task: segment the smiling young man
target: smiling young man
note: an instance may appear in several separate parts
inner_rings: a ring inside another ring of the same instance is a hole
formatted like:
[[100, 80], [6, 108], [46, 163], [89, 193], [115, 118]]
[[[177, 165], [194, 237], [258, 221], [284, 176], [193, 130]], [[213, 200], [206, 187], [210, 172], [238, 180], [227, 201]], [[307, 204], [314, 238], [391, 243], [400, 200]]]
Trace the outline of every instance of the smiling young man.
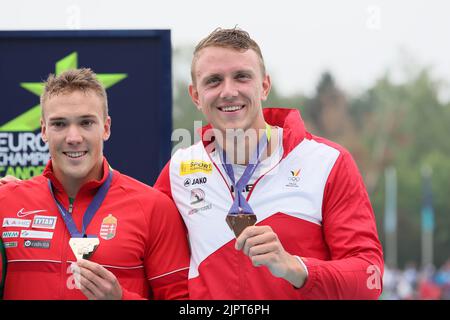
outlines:
[[382, 249], [378, 238], [374, 216], [363, 182], [356, 165], [348, 151], [336, 144], [308, 133], [297, 110], [261, 108], [271, 89], [271, 79], [266, 73], [260, 47], [246, 32], [238, 29], [217, 29], [199, 43], [195, 49], [191, 70], [192, 82], [188, 89], [192, 100], [210, 124], [201, 130], [202, 141], [186, 149], [178, 150], [163, 170], [155, 186], [173, 199], [188, 228], [191, 252], [189, 279], [190, 298], [195, 299], [375, 299], [381, 294], [381, 281], [383, 266]]
[[46, 83], [45, 90], [41, 98], [42, 112], [41, 126], [42, 138], [49, 146], [51, 159], [42, 175], [26, 181], [11, 182], [0, 188], [2, 239], [6, 249], [8, 271], [5, 284], [4, 299], [138, 299], [142, 298], [169, 299], [187, 298], [187, 274], [189, 255], [185, 229], [178, 213], [170, 199], [158, 191], [112, 169], [103, 155], [103, 142], [109, 139], [111, 132], [111, 119], [108, 114], [106, 92], [90, 68], [66, 71], [57, 77], [50, 76]]
[[49, 145], [49, 149], [52, 159], [53, 172], [63, 186], [69, 198], [75, 198], [79, 190], [84, 183], [91, 180], [101, 180], [104, 173], [102, 169], [103, 159], [103, 142], [110, 138], [111, 118], [107, 116], [102, 105], [102, 100], [92, 92], [74, 91], [66, 94], [57, 95], [49, 100], [45, 94], [42, 103], [45, 107], [43, 111], [43, 119], [41, 119], [42, 139]]

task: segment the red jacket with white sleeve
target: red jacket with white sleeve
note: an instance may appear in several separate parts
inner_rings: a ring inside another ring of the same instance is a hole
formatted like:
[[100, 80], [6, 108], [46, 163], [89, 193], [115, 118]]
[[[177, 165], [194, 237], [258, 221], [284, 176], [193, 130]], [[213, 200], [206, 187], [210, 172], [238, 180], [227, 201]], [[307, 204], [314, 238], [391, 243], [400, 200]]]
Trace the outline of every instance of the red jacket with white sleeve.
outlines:
[[[234, 248], [235, 237], [225, 221], [226, 216], [233, 200], [229, 179], [217, 161], [218, 157], [206, 147], [208, 142], [202, 141], [186, 149], [178, 150], [163, 170], [155, 186], [173, 199], [187, 226], [192, 254], [189, 273], [189, 290], [191, 299], [377, 299], [381, 293], [383, 266], [382, 248], [378, 238], [374, 214], [362, 178], [352, 157], [343, 147], [307, 132], [298, 110], [267, 108], [263, 110], [267, 124], [279, 127], [282, 133], [280, 158], [258, 171], [244, 191], [244, 195], [257, 216], [257, 225], [268, 225], [274, 230], [286, 251], [301, 258], [307, 268], [308, 277], [303, 287], [297, 289], [284, 279], [274, 277], [266, 267], [254, 267], [248, 257]], [[203, 134], [210, 127], [203, 128]]]

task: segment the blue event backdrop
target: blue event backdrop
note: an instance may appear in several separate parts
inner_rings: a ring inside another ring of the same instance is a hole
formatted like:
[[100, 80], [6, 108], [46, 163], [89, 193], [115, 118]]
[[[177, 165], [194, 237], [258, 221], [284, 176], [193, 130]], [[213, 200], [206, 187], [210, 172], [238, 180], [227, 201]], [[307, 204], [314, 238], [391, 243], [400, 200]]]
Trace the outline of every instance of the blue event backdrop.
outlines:
[[57, 71], [56, 63], [59, 63], [59, 71], [72, 67], [89, 67], [99, 74], [115, 74], [109, 80], [114, 82], [107, 90], [110, 115], [112, 119], [112, 135], [105, 145], [105, 154], [112, 167], [148, 184], [153, 184], [162, 168], [170, 157], [172, 120], [171, 47], [170, 30], [98, 30], [94, 31], [0, 31], [0, 88], [1, 92], [0, 109], [0, 177], [9, 173], [25, 179], [40, 173], [48, 158], [48, 147], [40, 142], [40, 130], [36, 126], [39, 97], [42, 87], [39, 83], [46, 79], [49, 74]]

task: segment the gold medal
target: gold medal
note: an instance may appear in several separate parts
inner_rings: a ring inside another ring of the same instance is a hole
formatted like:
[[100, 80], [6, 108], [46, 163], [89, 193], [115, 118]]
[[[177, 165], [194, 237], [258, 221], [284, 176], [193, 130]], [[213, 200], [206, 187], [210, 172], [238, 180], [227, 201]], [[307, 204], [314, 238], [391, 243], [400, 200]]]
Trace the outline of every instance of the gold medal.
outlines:
[[77, 259], [89, 259], [95, 251], [97, 248], [99, 244], [99, 240], [96, 236], [95, 238], [71, 238], [69, 241], [70, 246], [74, 254]]
[[228, 214], [226, 218], [226, 221], [228, 225], [235, 234], [236, 238], [239, 236], [246, 227], [254, 225], [256, 223], [257, 219], [255, 214]]

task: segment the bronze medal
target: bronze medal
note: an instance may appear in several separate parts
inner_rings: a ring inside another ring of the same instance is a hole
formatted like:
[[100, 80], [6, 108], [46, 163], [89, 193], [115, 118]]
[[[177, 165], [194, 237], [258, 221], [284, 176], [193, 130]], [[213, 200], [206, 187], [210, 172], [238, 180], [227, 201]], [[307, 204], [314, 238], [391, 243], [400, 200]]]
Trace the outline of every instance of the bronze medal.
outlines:
[[236, 237], [237, 238], [242, 232], [246, 227], [250, 226], [255, 225], [257, 219], [255, 214], [244, 214], [240, 213], [242, 214], [228, 214], [226, 218], [226, 221], [228, 225], [234, 233]]

